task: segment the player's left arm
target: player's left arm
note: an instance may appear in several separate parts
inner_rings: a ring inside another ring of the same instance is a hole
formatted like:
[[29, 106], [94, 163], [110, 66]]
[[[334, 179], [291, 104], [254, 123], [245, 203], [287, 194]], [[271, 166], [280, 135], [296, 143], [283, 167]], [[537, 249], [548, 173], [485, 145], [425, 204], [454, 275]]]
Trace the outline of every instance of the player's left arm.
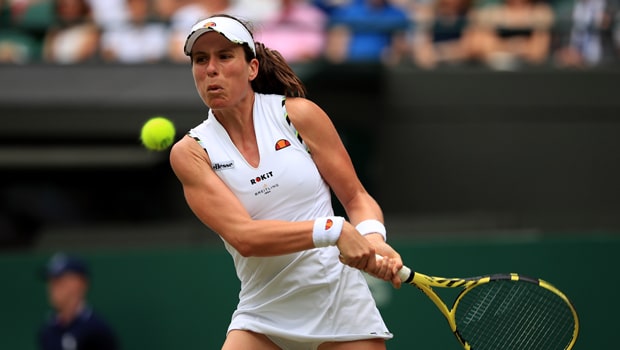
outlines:
[[[350, 222], [355, 225], [365, 220], [373, 219], [383, 222], [383, 213], [377, 202], [365, 189], [357, 175], [349, 155], [335, 127], [326, 112], [313, 102], [302, 98], [287, 98], [286, 103], [287, 112], [291, 121], [309, 148], [313, 159], [323, 177], [344, 207]], [[365, 236], [373, 246], [377, 254], [390, 259], [385, 259], [385, 265], [379, 266], [376, 272], [368, 271], [381, 278], [392, 280], [394, 284], [400, 286], [400, 279], [395, 275], [402, 266], [402, 260], [399, 254], [385, 242], [380, 234], [372, 233]]]

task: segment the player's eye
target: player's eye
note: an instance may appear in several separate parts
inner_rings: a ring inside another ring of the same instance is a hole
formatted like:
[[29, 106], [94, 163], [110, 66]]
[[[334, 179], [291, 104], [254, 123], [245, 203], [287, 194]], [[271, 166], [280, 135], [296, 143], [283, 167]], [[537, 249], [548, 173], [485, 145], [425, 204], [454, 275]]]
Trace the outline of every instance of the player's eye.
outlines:
[[195, 64], [199, 64], [208, 62], [208, 58], [206, 56], [200, 55], [194, 57], [194, 62]]

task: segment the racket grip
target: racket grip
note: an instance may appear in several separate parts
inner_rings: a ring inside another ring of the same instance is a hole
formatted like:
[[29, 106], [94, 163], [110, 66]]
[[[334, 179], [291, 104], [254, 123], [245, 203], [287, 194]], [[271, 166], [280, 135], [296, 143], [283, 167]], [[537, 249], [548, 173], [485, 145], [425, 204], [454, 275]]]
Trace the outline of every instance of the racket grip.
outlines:
[[[402, 282], [409, 282], [412, 278], [412, 270], [406, 266], [404, 264], [401, 269], [398, 271], [398, 275]], [[378, 261], [384, 258], [380, 255], [376, 254], [376, 257], [377, 261]]]
[[398, 272], [398, 275], [402, 282], [407, 283], [413, 278], [411, 269], [404, 265], [403, 266]]

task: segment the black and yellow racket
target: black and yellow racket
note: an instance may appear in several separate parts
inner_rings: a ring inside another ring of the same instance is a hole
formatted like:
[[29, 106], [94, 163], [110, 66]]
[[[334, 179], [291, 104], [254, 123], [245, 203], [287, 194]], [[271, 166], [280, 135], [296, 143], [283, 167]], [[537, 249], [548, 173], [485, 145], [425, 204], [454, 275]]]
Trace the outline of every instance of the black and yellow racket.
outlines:
[[[428, 276], [403, 266], [399, 273], [401, 280], [418, 288], [431, 299], [445, 317], [453, 333], [466, 350], [569, 350], [573, 348], [579, 332], [579, 322], [576, 310], [569, 299], [558, 289], [546, 281], [513, 273], [464, 278], [448, 278]], [[445, 288], [462, 288], [450, 310], [432, 288], [434, 287]]]

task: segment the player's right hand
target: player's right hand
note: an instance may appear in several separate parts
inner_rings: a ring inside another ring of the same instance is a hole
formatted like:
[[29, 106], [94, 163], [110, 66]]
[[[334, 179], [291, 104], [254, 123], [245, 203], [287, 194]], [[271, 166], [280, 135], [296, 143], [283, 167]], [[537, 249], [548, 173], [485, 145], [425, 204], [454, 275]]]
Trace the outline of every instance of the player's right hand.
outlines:
[[362, 236], [358, 232], [353, 225], [345, 221], [339, 238], [336, 244], [340, 252], [340, 261], [344, 264], [365, 271], [369, 270], [374, 271], [376, 268], [376, 261], [375, 250], [371, 243]]

